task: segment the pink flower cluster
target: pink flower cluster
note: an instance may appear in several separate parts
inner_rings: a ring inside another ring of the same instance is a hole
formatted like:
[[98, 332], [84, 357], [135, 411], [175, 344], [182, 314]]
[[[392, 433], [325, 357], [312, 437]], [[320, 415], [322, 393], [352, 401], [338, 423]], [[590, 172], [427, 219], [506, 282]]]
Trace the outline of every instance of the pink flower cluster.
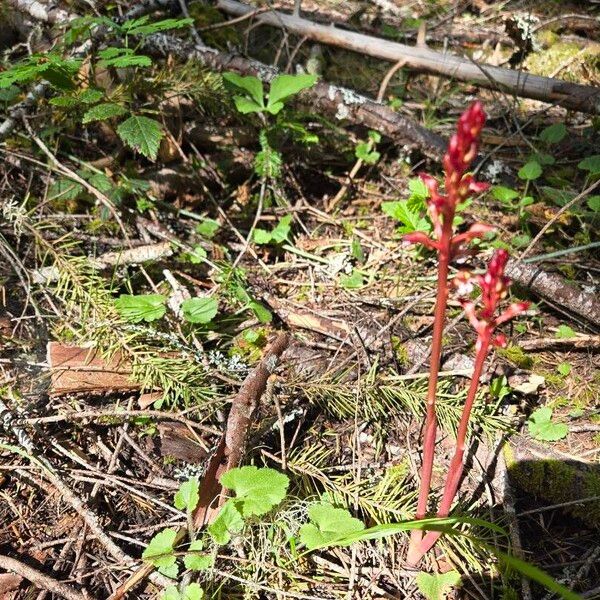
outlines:
[[435, 240], [420, 231], [405, 235], [404, 240], [413, 243], [420, 243], [429, 248], [441, 250], [448, 236], [450, 256], [456, 256], [467, 243], [475, 238], [479, 238], [494, 228], [481, 223], [474, 223], [467, 232], [452, 236], [452, 226], [457, 206], [467, 198], [470, 193], [478, 193], [486, 190], [490, 184], [478, 182], [467, 171], [477, 154], [480, 134], [485, 122], [485, 113], [480, 102], [476, 101], [461, 116], [455, 133], [450, 140], [443, 162], [445, 174], [445, 194], [440, 193], [438, 180], [427, 174], [419, 174], [429, 191], [428, 212], [433, 225]]
[[496, 251], [489, 262], [487, 272], [483, 275], [473, 277], [468, 271], [462, 271], [455, 277], [454, 284], [459, 290], [468, 291], [472, 280], [481, 290], [481, 295], [478, 302], [461, 298], [461, 303], [470, 323], [478, 334], [477, 351], [484, 339], [490, 341], [494, 346], [505, 347], [507, 342], [505, 334], [498, 334], [492, 340], [492, 335], [497, 326], [517, 316], [527, 310], [529, 306], [529, 302], [521, 302], [513, 303], [498, 316], [494, 316], [498, 308], [500, 302], [506, 298], [510, 284], [510, 279], [504, 275], [505, 269], [509, 256], [506, 250], [501, 249]]

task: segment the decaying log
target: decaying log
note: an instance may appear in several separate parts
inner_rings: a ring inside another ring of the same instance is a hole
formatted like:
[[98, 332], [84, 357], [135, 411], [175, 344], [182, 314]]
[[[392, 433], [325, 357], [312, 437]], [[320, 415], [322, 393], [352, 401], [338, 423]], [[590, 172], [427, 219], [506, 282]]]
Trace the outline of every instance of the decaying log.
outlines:
[[[480, 86], [559, 105], [571, 109], [593, 114], [600, 114], [600, 89], [555, 79], [483, 64], [478, 64], [468, 59], [454, 55], [440, 53], [425, 47], [414, 47], [375, 37], [330, 26], [321, 25], [297, 16], [275, 11], [271, 11], [255, 16], [257, 22], [284, 29], [287, 31], [321, 43], [332, 45], [393, 62], [405, 61], [408, 67], [422, 71], [474, 83]], [[233, 0], [218, 0], [217, 7], [222, 11], [237, 17], [253, 12], [255, 8]]]
[[585, 319], [600, 328], [600, 300], [597, 294], [582, 290], [559, 274], [549, 273], [532, 264], [510, 260], [506, 270], [507, 274], [513, 281], [552, 303], [557, 304], [569, 311]]
[[571, 338], [535, 338], [524, 340], [520, 340], [518, 344], [523, 350], [532, 351], [573, 351], [596, 352], [600, 350], [600, 335], [578, 335], [577, 337]]

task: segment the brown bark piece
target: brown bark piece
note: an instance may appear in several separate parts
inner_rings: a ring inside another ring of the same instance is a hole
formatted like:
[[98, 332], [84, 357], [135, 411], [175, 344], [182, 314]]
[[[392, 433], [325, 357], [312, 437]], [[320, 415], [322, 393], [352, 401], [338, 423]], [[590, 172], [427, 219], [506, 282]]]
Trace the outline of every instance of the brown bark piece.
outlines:
[[104, 360], [95, 349], [76, 346], [69, 346], [56, 342], [49, 342], [47, 346], [47, 360], [50, 368], [51, 376], [50, 395], [58, 395], [79, 392], [100, 392], [110, 390], [138, 390], [141, 386], [131, 378], [131, 365], [119, 352], [109, 361]]

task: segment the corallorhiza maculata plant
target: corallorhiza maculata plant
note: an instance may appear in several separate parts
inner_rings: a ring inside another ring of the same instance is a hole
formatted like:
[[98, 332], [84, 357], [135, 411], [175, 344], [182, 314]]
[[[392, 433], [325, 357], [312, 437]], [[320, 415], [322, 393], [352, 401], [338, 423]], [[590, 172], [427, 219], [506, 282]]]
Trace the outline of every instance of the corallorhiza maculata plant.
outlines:
[[[444, 193], [440, 193], [438, 180], [427, 174], [422, 174], [421, 178], [429, 191], [428, 211], [433, 227], [433, 237], [419, 231], [404, 236], [405, 241], [420, 244], [437, 252], [438, 260], [437, 295], [434, 314], [429, 381], [427, 393], [421, 478], [416, 515], [416, 519], [424, 519], [427, 513], [434, 457], [437, 427], [436, 408], [436, 396], [449, 289], [448, 277], [450, 261], [463, 253], [467, 243], [494, 229], [482, 223], [474, 223], [467, 232], [455, 233], [454, 219], [457, 208], [470, 194], [486, 191], [488, 184], [476, 182], [468, 170], [477, 154], [480, 136], [485, 120], [485, 113], [480, 102], [476, 101], [462, 114], [443, 160], [445, 179]], [[509, 281], [504, 272], [508, 257], [506, 250], [497, 250], [492, 257], [485, 275], [474, 277], [464, 270], [454, 279], [460, 293], [469, 290], [473, 282], [480, 287], [482, 293], [480, 301], [461, 300], [466, 315], [477, 334], [475, 365], [457, 433], [455, 452], [448, 471], [443, 495], [438, 511], [438, 517], [446, 517], [457, 492], [463, 470], [463, 460], [468, 424], [484, 364], [491, 346], [506, 345], [506, 339], [502, 334], [494, 335], [496, 327], [526, 310], [529, 303], [522, 302], [513, 304], [498, 316], [495, 316], [501, 301], [507, 296]], [[420, 530], [413, 530], [407, 558], [409, 564], [415, 565], [439, 538], [440, 532], [424, 533]]]

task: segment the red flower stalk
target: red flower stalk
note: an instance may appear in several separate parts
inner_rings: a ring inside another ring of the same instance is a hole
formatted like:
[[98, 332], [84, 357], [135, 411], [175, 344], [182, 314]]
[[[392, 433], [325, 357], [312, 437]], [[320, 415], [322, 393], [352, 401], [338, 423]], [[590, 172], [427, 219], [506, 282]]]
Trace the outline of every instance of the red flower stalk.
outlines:
[[[451, 462], [446, 481], [443, 495], [437, 515], [441, 517], [447, 517], [456, 494], [463, 472], [463, 462], [468, 424], [483, 368], [490, 346], [506, 346], [506, 339], [504, 335], [495, 333], [497, 326], [526, 311], [530, 303], [524, 302], [513, 303], [497, 317], [495, 316], [500, 302], [506, 297], [510, 281], [504, 274], [508, 256], [507, 250], [497, 250], [490, 261], [486, 274], [473, 278], [465, 271], [455, 278], [455, 284], [460, 291], [467, 291], [471, 278], [481, 288], [481, 295], [477, 303], [471, 300], [461, 300], [462, 304], [469, 321], [477, 333], [476, 356], [474, 369], [458, 429], [455, 453]], [[422, 539], [419, 545], [419, 550], [421, 557], [433, 546], [441, 534], [437, 532], [429, 532]]]
[[[428, 210], [433, 226], [433, 238], [421, 231], [404, 236], [405, 241], [421, 244], [438, 252], [437, 296], [435, 308], [426, 412], [423, 446], [423, 460], [416, 518], [421, 519], [426, 516], [433, 464], [437, 425], [435, 404], [448, 293], [448, 274], [450, 260], [461, 252], [466, 243], [492, 229], [484, 224], [475, 224], [466, 232], [455, 236], [453, 222], [457, 206], [466, 199], [470, 192], [480, 192], [487, 188], [487, 184], [476, 183], [471, 175], [466, 173], [477, 154], [480, 134], [485, 121], [485, 114], [481, 103], [477, 100], [460, 117], [456, 132], [451, 139], [443, 162], [445, 174], [445, 194], [440, 194], [438, 182], [431, 176], [426, 174], [420, 175], [429, 191]], [[418, 547], [423, 535], [421, 531], [413, 530], [407, 560], [411, 565], [420, 558], [421, 554]]]

